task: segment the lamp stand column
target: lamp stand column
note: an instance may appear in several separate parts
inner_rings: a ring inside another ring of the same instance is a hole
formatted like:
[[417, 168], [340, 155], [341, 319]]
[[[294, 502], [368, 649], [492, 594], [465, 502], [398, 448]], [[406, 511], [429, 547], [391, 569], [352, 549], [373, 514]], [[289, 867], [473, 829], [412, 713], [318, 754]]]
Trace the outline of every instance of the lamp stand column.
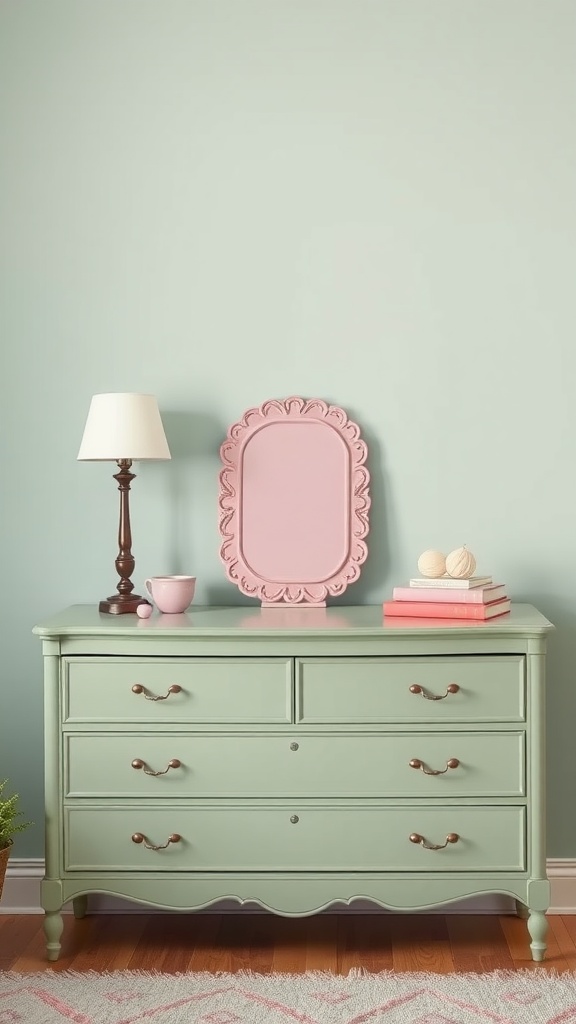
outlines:
[[135, 613], [137, 606], [147, 600], [141, 596], [133, 593], [134, 585], [130, 579], [135, 567], [135, 561], [131, 551], [132, 544], [129, 507], [129, 495], [131, 482], [136, 476], [130, 472], [132, 461], [128, 459], [118, 459], [119, 472], [113, 475], [118, 484], [118, 489], [120, 493], [120, 513], [118, 539], [119, 552], [115, 562], [116, 570], [120, 578], [117, 588], [118, 593], [107, 598], [99, 603], [99, 611], [112, 614]]

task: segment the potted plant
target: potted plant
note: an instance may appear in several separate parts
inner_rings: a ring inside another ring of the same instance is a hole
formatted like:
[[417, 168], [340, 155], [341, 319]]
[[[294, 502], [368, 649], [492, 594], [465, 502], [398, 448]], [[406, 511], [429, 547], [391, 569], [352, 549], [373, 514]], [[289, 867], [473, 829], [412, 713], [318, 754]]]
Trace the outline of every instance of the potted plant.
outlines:
[[22, 815], [18, 808], [18, 793], [6, 798], [2, 795], [8, 780], [0, 780], [0, 898], [1, 898], [8, 861], [13, 841], [13, 835], [24, 830], [32, 824], [31, 822], [21, 822], [16, 820]]

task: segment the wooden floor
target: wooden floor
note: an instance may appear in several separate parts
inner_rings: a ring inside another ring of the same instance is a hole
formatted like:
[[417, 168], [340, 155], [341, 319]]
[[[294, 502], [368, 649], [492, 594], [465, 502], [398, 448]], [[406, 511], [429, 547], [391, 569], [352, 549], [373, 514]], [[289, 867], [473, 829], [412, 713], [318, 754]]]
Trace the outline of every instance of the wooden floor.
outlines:
[[543, 966], [554, 971], [576, 971], [576, 917], [549, 916], [549, 951], [544, 965], [534, 965], [530, 959], [526, 922], [514, 916], [329, 914], [297, 919], [288, 919], [266, 914], [172, 914], [92, 915], [80, 920], [65, 914], [62, 956], [55, 964], [45, 961], [42, 916], [0, 915], [0, 971], [36, 972], [45, 970], [106, 971], [130, 969], [168, 972], [189, 971], [235, 971], [248, 969], [263, 973], [320, 970], [346, 974], [352, 968], [380, 971], [482, 972], [503, 969], [520, 969]]

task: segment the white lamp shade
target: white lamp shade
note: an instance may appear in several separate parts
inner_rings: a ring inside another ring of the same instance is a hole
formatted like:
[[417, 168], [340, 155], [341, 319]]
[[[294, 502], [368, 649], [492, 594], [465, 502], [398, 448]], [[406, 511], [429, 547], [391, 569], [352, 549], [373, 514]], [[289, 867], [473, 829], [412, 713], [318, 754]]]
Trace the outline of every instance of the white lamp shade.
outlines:
[[77, 459], [90, 461], [127, 459], [132, 460], [165, 460], [171, 457], [156, 399], [154, 395], [134, 393], [108, 393], [93, 395]]

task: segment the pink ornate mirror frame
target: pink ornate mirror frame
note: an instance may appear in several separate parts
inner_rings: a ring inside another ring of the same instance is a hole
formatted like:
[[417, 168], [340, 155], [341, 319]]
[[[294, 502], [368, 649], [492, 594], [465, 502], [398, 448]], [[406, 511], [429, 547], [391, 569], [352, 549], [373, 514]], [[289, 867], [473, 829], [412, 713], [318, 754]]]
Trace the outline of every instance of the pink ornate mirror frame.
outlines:
[[276, 604], [324, 606], [328, 595], [340, 595], [358, 578], [367, 554], [365, 539], [369, 528], [369, 473], [364, 465], [368, 452], [357, 425], [349, 420], [344, 410], [318, 399], [291, 398], [268, 401], [247, 411], [239, 422], [232, 425], [220, 450], [222, 464], [219, 499], [221, 544], [220, 553], [229, 579], [245, 594], [260, 599], [263, 606]]

